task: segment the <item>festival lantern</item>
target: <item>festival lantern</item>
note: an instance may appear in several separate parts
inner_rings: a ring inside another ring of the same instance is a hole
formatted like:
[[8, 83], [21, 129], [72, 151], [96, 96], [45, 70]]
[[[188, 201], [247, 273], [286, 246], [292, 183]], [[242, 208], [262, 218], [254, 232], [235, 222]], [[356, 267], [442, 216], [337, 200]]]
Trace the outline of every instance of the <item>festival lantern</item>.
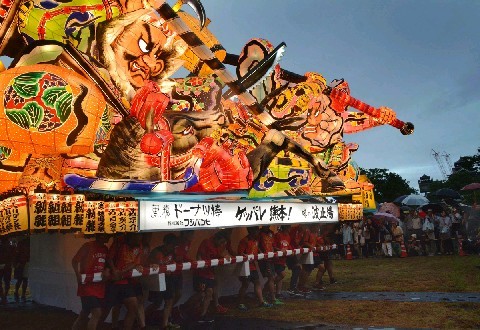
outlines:
[[47, 209], [47, 230], [56, 230], [60, 229], [61, 208], [60, 193], [59, 191], [53, 191], [48, 193], [46, 197]]
[[136, 201], [129, 201], [127, 202], [126, 203], [127, 225], [127, 231], [130, 232], [137, 232], [138, 230], [138, 202]]
[[70, 202], [72, 207], [72, 211], [73, 221], [71, 227], [73, 229], [80, 229], [80, 231], [83, 227], [84, 220], [85, 216], [85, 195], [81, 194], [72, 194], [71, 197]]
[[117, 216], [118, 202], [114, 201], [107, 201], [105, 205], [105, 233], [111, 234], [115, 234], [117, 231]]
[[339, 205], [338, 203], [339, 216], [339, 220], [344, 221], [351, 221], [362, 220], [363, 218], [363, 206], [362, 204], [354, 203], [340, 203]]
[[94, 201], [85, 201], [84, 218], [82, 230], [85, 235], [88, 235], [97, 233], [96, 212], [96, 202]]
[[30, 230], [45, 230], [47, 227], [47, 194], [44, 190], [40, 189], [36, 189], [33, 194], [29, 196], [29, 202], [30, 224]]
[[101, 200], [102, 201], [95, 201], [96, 219], [96, 225], [97, 233], [105, 233], [105, 201]]
[[73, 206], [71, 202], [72, 196], [69, 194], [62, 193], [60, 196], [60, 210], [61, 214], [60, 219], [60, 229], [63, 230], [70, 230], [72, 226], [73, 214]]
[[13, 232], [22, 232], [28, 230], [28, 212], [27, 197], [24, 195], [18, 195], [16, 196], [9, 197], [10, 203], [9, 207], [7, 204], [7, 206], [11, 211], [11, 219], [13, 228]]
[[113, 234], [117, 232], [138, 232], [138, 201], [105, 201], [104, 204], [104, 232], [109, 234]]
[[85, 201], [84, 216], [83, 226], [82, 229], [83, 233], [88, 235], [98, 233], [105, 233], [106, 224], [105, 217], [106, 206], [106, 202], [102, 200], [97, 200], [93, 201]]
[[3, 199], [3, 230], [4, 234], [10, 234], [15, 231], [13, 229], [12, 212], [11, 197], [10, 197]]
[[127, 203], [122, 201], [123, 202], [118, 202], [117, 215], [117, 232], [127, 232], [128, 219], [127, 216]]

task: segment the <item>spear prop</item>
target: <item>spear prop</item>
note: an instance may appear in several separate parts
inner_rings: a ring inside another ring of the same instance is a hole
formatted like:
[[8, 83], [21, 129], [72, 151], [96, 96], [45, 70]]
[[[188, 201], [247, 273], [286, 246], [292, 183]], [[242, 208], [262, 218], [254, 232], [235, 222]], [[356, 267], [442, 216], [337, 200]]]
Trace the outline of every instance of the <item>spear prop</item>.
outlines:
[[[345, 93], [339, 89], [328, 86], [323, 91], [323, 93], [344, 104], [352, 107], [374, 118], [381, 118], [381, 110], [375, 108]], [[248, 72], [245, 78], [243, 78], [238, 81], [239, 85], [247, 89], [252, 88], [255, 82], [259, 81], [261, 76], [266, 69], [260, 68], [258, 71], [255, 67]], [[307, 81], [307, 77], [281, 68], [279, 70], [279, 78], [295, 84], [301, 83]], [[403, 135], [408, 135], [413, 133], [414, 129], [414, 125], [410, 122], [403, 122], [397, 118], [388, 124], [400, 130]], [[230, 59], [229, 64], [234, 65], [238, 60], [239, 55], [231, 54], [227, 54]], [[265, 98], [262, 104], [266, 103], [277, 94], [273, 93]], [[235, 92], [232, 90], [228, 90], [223, 96], [229, 98]]]
[[[327, 95], [341, 103], [352, 107], [374, 118], [381, 118], [381, 112], [380, 110], [353, 97], [344, 92], [339, 89], [328, 86], [324, 89], [323, 94]], [[400, 130], [403, 135], [408, 135], [413, 133], [414, 129], [414, 125], [410, 122], [404, 122], [396, 118], [388, 124]]]
[[[323, 91], [324, 94], [329, 96], [339, 102], [356, 109], [374, 118], [381, 119], [381, 110], [376, 108], [357, 99], [337, 88], [329, 86], [327, 86]], [[304, 82], [308, 79], [304, 76], [284, 69], [280, 69], [280, 78], [289, 82], [298, 83]], [[413, 123], [409, 122], [403, 122], [397, 118], [388, 124], [400, 130], [403, 135], [409, 135], [413, 133], [414, 129]]]

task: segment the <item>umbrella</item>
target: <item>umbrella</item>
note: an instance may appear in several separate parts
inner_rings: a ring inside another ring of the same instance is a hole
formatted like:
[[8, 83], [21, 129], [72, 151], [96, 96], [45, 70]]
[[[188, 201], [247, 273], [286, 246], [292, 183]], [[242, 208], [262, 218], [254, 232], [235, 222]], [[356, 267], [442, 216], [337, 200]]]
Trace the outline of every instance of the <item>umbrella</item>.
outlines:
[[401, 204], [409, 206], [418, 206], [423, 205], [429, 203], [429, 200], [425, 197], [421, 195], [412, 194], [410, 195], [405, 196], [401, 202]]
[[404, 199], [409, 195], [403, 195], [398, 197], [392, 202], [398, 205], [401, 205], [403, 200]]
[[384, 203], [380, 206], [379, 211], [379, 212], [386, 213], [390, 213], [396, 217], [399, 217], [400, 215], [400, 208], [396, 205], [393, 203]]
[[467, 185], [460, 189], [463, 191], [474, 191], [474, 201], [476, 205], [477, 198], [477, 194], [476, 196], [477, 191], [475, 191], [480, 189], [480, 183], [472, 183]]
[[373, 214], [372, 219], [378, 224], [381, 222], [385, 221], [392, 222], [397, 222], [397, 224], [400, 220], [392, 214], [387, 212], [378, 212]]
[[460, 189], [464, 191], [469, 190], [479, 190], [480, 188], [480, 183], [472, 183], [467, 185]]
[[442, 203], [429, 203], [424, 205], [423, 205], [419, 208], [423, 211], [426, 212], [430, 209], [435, 213], [442, 213], [440, 212], [448, 209], [448, 207], [446, 204]]
[[441, 197], [453, 199], [462, 199], [462, 196], [456, 191], [452, 189], [447, 188], [443, 188], [438, 190], [432, 195], [438, 196], [436, 197]]

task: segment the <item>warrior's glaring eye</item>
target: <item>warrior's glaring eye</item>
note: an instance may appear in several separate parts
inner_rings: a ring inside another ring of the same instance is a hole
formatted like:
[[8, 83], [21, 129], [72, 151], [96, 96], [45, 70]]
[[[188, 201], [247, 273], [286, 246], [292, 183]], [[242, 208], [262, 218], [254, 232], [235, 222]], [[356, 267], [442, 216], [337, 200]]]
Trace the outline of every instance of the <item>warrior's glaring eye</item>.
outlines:
[[141, 38], [140, 38], [138, 42], [138, 45], [140, 49], [144, 54], [145, 52], [145, 54], [150, 52], [150, 49], [149, 49], [146, 41]]

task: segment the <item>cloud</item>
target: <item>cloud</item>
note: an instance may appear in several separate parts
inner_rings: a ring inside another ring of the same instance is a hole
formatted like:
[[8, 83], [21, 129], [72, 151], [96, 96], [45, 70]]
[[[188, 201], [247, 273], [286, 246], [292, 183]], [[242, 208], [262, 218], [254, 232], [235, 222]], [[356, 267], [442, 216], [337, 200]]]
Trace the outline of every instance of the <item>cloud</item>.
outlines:
[[435, 168], [434, 164], [427, 164], [429, 165], [424, 165], [408, 166], [404, 167], [392, 168], [389, 171], [394, 172], [402, 176], [403, 175], [408, 175], [421, 173], [425, 172], [426, 173], [430, 172]]
[[451, 83], [452, 89], [445, 92], [433, 100], [428, 108], [428, 112], [442, 113], [465, 107], [475, 102], [480, 101], [480, 66], [477, 68], [472, 68], [469, 72], [461, 77], [453, 85]]

